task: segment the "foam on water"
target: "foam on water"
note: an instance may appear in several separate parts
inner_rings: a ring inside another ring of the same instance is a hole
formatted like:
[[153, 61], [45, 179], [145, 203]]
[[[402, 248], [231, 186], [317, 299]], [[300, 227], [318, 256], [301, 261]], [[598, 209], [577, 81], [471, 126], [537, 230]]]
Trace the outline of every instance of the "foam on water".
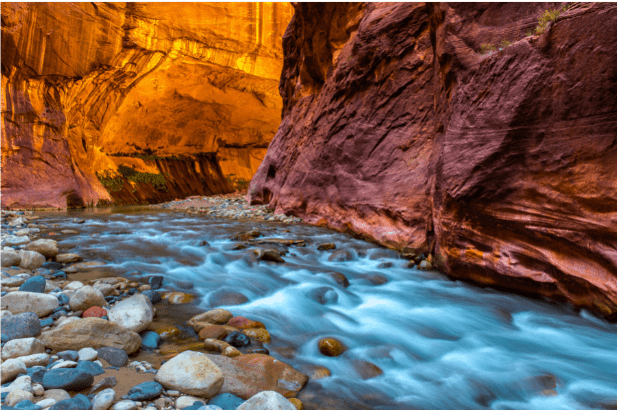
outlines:
[[[310, 381], [306, 389], [318, 393], [310, 397], [337, 408], [490, 409], [581, 409], [614, 408], [617, 403], [617, 327], [585, 312], [577, 313], [569, 307], [535, 300], [450, 280], [438, 273], [404, 268], [405, 263], [394, 252], [322, 228], [210, 220], [179, 214], [136, 213], [88, 214], [87, 223], [77, 226], [83, 234], [62, 241], [75, 247], [74, 252], [84, 255], [103, 255], [118, 274], [139, 271], [139, 275], [164, 274], [170, 287], [176, 281], [191, 281], [204, 310], [211, 308], [210, 300], [225, 292], [241, 292], [249, 301], [240, 305], [226, 306], [232, 313], [264, 322], [272, 335], [271, 354], [301, 370], [315, 364], [331, 369], [332, 377]], [[230, 238], [237, 232], [258, 228], [266, 237], [306, 239], [307, 247], [290, 247], [284, 264], [257, 262], [250, 250], [232, 250], [235, 243]], [[325, 357], [318, 352], [317, 343], [323, 337], [336, 337], [349, 348], [341, 357]], [[317, 244], [334, 241], [338, 250], [349, 250], [352, 260], [344, 262], [328, 261], [332, 251], [316, 251]], [[358, 360], [368, 361], [383, 370], [383, 374], [365, 381], [355, 368]], [[327, 272], [342, 272], [351, 284], [345, 289], [336, 283]], [[57, 215], [50, 217], [68, 227], [72, 216]]]

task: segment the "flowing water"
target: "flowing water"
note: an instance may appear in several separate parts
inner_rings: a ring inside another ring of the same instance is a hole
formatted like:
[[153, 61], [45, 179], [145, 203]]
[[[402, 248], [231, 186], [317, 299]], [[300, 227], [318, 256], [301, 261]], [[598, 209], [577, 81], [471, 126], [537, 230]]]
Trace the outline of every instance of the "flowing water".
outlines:
[[[239, 292], [249, 300], [239, 305], [223, 306], [235, 314], [264, 322], [274, 341], [268, 345], [271, 355], [308, 374], [316, 366], [326, 366], [332, 373], [331, 377], [310, 381], [299, 396], [307, 409], [539, 409], [617, 409], [617, 327], [591, 315], [558, 305], [454, 281], [440, 274], [404, 268], [406, 261], [398, 258], [395, 252], [325, 229], [307, 226], [209, 219], [194, 215], [134, 210], [83, 214], [47, 214], [45, 220], [79, 228], [82, 234], [64, 239], [61, 244], [88, 259], [106, 260], [114, 274], [136, 274], [144, 278], [153, 274], [165, 274], [167, 289], [172, 289], [175, 281], [190, 281], [195, 287], [188, 292], [198, 293], [197, 306], [205, 311], [221, 301], [237, 299]], [[234, 250], [233, 234], [255, 228], [268, 237], [307, 240], [307, 247], [290, 247], [284, 264], [255, 261], [250, 249]], [[316, 345], [322, 337], [336, 337], [349, 348], [341, 357], [321, 356]], [[347, 261], [328, 261], [333, 251], [317, 251], [317, 244], [334, 241], [338, 250], [348, 250]], [[340, 272], [348, 278], [350, 286], [344, 289], [327, 273]], [[69, 223], [74, 216], [86, 217], [86, 224], [76, 226]]]

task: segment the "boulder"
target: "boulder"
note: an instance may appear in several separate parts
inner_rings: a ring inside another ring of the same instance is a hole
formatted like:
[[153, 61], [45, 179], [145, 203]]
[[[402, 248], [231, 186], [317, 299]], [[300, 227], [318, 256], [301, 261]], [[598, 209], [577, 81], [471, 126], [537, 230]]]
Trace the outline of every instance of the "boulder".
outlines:
[[23, 269], [34, 270], [40, 268], [46, 261], [45, 257], [41, 254], [33, 251], [22, 250], [19, 252], [21, 259], [19, 266]]
[[138, 350], [141, 344], [141, 340], [138, 334], [101, 318], [85, 318], [74, 322], [70, 323], [59, 329], [52, 330], [41, 335], [40, 339], [46, 347], [51, 349], [55, 352], [72, 349], [77, 350], [87, 347], [97, 348], [104, 347], [116, 347], [124, 350], [129, 354]]
[[178, 390], [178, 391], [196, 396], [210, 398], [218, 393], [223, 385], [224, 381], [222, 371], [209, 359], [210, 355], [192, 351], [185, 351], [162, 365], [154, 379], [168, 389]]
[[296, 407], [292, 404], [282, 395], [274, 391], [264, 391], [255, 395], [239, 406], [236, 410], [296, 410]]
[[18, 357], [41, 353], [45, 353], [45, 348], [43, 344], [37, 339], [33, 337], [29, 337], [31, 338], [14, 339], [5, 344], [2, 349], [2, 360], [5, 360]]
[[91, 307], [96, 306], [101, 307], [107, 304], [102, 293], [90, 286], [84, 286], [77, 290], [77, 292], [70, 298], [69, 302], [69, 306], [71, 310], [76, 311], [84, 311]]
[[271, 390], [279, 393], [286, 397], [294, 397], [308, 381], [308, 377], [294, 369], [289, 365], [270, 356], [262, 354], [246, 354], [231, 358], [223, 356], [206, 354], [210, 360], [220, 368], [225, 381], [220, 393], [230, 393], [245, 400], [262, 391]]
[[39, 317], [43, 317], [48, 315], [59, 306], [58, 300], [55, 296], [41, 293], [34, 293], [30, 292], [16, 291], [17, 292], [12, 292], [2, 297], [0, 303], [3, 309], [6, 308], [14, 314], [29, 312], [33, 312]]
[[58, 253], [58, 246], [56, 240], [46, 239], [38, 239], [28, 244], [25, 248], [28, 251], [32, 251], [37, 252], [47, 258], [51, 258], [55, 257]]
[[138, 294], [117, 303], [110, 309], [108, 315], [109, 321], [127, 329], [131, 330], [135, 332], [140, 332], [146, 330], [153, 320], [154, 316], [154, 310], [149, 298], [143, 295]]

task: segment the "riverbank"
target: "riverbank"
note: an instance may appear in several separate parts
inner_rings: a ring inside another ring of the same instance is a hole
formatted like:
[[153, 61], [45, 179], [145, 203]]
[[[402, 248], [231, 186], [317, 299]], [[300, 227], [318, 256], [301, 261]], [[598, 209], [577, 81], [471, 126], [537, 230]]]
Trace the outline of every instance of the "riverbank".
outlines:
[[[289, 409], [302, 408], [302, 403], [294, 398], [309, 378], [288, 365], [272, 358], [264, 344], [271, 341], [271, 336], [263, 324], [221, 309], [205, 310], [194, 316], [195, 308], [182, 308], [195, 299], [195, 295], [181, 290], [191, 288], [190, 283], [173, 284], [163, 275], [151, 275], [145, 279], [110, 275], [105, 269], [107, 262], [100, 260], [85, 260], [84, 256], [66, 252], [61, 239], [80, 234], [81, 218], [74, 218], [64, 225], [50, 223], [32, 212], [8, 212], [2, 211], [2, 395], [3, 406], [58, 410], [70, 407], [99, 410], [166, 409], [198, 408], [208, 403], [207, 410], [246, 408], [274, 409], [276, 404]], [[218, 202], [210, 201], [218, 209], [227, 208], [229, 197]], [[190, 201], [178, 201], [167, 208], [180, 209]], [[266, 405], [257, 404], [266, 397]]]

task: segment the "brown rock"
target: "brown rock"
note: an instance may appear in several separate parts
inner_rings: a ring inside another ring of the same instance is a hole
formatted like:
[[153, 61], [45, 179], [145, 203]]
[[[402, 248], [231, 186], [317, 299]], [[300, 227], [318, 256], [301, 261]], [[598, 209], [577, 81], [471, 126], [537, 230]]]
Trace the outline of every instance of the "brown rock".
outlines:
[[295, 406], [297, 410], [303, 410], [304, 408], [303, 404], [299, 399], [295, 398], [288, 398], [289, 402]]
[[376, 377], [383, 374], [383, 370], [374, 364], [367, 361], [361, 360], [355, 360], [351, 363], [356, 372], [364, 380]]
[[84, 259], [80, 256], [76, 254], [69, 253], [67, 254], [60, 254], [56, 255], [56, 261], [60, 263], [70, 263], [79, 262], [83, 260]]
[[233, 317], [232, 313], [224, 309], [213, 309], [195, 316], [190, 319], [187, 323], [192, 326], [197, 322], [207, 322], [213, 324], [218, 324], [220, 325], [225, 324]]
[[336, 245], [333, 243], [323, 243], [318, 246], [317, 249], [322, 251], [325, 250], [331, 250], [336, 249]]
[[318, 341], [318, 347], [321, 353], [327, 356], [338, 356], [343, 353], [346, 349], [344, 345], [339, 341], [333, 338], [324, 338]]
[[265, 329], [261, 328], [248, 328], [250, 329], [246, 329], [242, 330], [242, 333], [263, 343], [268, 343], [272, 340], [271, 339], [269, 332]]
[[230, 346], [227, 342], [220, 340], [219, 340], [212, 338], [208, 338], [210, 339], [205, 339], [203, 343], [203, 347], [208, 351], [222, 353], [226, 348]]
[[237, 316], [230, 319], [227, 323], [228, 326], [232, 326], [239, 329], [258, 328], [266, 329], [263, 323], [257, 321], [253, 321], [241, 316]]
[[167, 299], [170, 304], [183, 304], [191, 302], [194, 298], [194, 295], [189, 294], [181, 292], [166, 292], [163, 296], [163, 298]]
[[148, 330], [156, 332], [163, 339], [168, 339], [180, 334], [180, 330], [176, 326], [169, 324], [155, 321], [149, 325]]
[[224, 338], [228, 334], [228, 330], [224, 327], [220, 325], [215, 325], [209, 324], [200, 330], [198, 336], [200, 340], [205, 339], [220, 339]]
[[43, 333], [39, 338], [47, 348], [51, 348], [54, 353], [65, 350], [79, 350], [86, 347], [91, 347], [95, 349], [103, 347], [115, 347], [125, 350], [129, 355], [139, 349], [141, 345], [141, 339], [137, 333], [127, 330], [106, 320], [98, 318], [84, 318], [73, 322], [69, 323], [59, 328]]
[[37, 252], [41, 254], [47, 258], [52, 258], [56, 256], [58, 252], [58, 246], [56, 240], [46, 239], [39, 239], [26, 245], [25, 250]]
[[[617, 10], [605, 4], [569, 8], [540, 36], [526, 37], [521, 33], [537, 26], [539, 16], [550, 6], [545, 4], [489, 3], [466, 4], [444, 3], [297, 3], [284, 45], [285, 57], [280, 87], [284, 102], [282, 123], [250, 185], [250, 201], [255, 204], [267, 204], [278, 213], [295, 214], [307, 222], [355, 233], [400, 250], [434, 255], [434, 266], [454, 277], [571, 302], [605, 316], [617, 318], [617, 192], [616, 143], [617, 127], [613, 69], [616, 65]], [[498, 44], [503, 40], [514, 42], [500, 51], [486, 56], [479, 52], [483, 43]], [[594, 49], [593, 57], [581, 59], [582, 49]]]
[[225, 381], [220, 393], [230, 393], [238, 396], [246, 400], [261, 391], [272, 390], [277, 392], [288, 398], [295, 396], [308, 380], [307, 376], [295, 370], [290, 366], [267, 355], [257, 354], [248, 354], [231, 358], [215, 355], [207, 355], [222, 371]]

